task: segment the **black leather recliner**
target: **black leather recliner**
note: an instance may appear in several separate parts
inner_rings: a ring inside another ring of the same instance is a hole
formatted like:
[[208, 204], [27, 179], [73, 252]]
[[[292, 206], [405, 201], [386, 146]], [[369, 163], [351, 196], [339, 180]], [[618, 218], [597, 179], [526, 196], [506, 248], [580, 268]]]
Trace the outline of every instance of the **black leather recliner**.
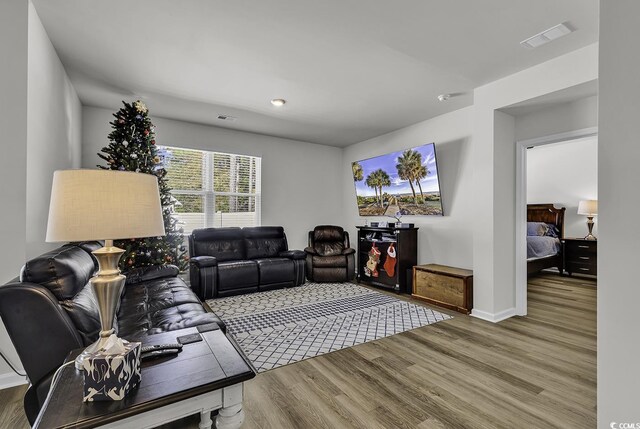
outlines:
[[307, 278], [312, 281], [319, 282], [341, 282], [350, 281], [355, 278], [355, 250], [350, 248], [349, 235], [342, 227], [330, 225], [322, 225], [314, 228], [314, 230], [309, 232], [309, 245], [305, 250], [306, 254]]
[[228, 228], [207, 228], [194, 230], [189, 237], [190, 251], [190, 272], [191, 286], [201, 299], [206, 299], [302, 285], [305, 280], [305, 252], [298, 250], [289, 250], [285, 233], [282, 227], [262, 227]]
[[[68, 244], [28, 261], [21, 271], [20, 277], [0, 287], [0, 315], [30, 381], [24, 400], [25, 413], [32, 425], [46, 397], [53, 373], [63, 362], [71, 350], [86, 347], [98, 339], [100, 328], [98, 306], [88, 281], [98, 268], [97, 262], [90, 252], [102, 246], [97, 242]], [[218, 316], [205, 310], [201, 302], [184, 281], [177, 276], [178, 268], [171, 265], [134, 269], [129, 271], [114, 326], [120, 337], [129, 340], [139, 340], [146, 335], [212, 323], [216, 323], [225, 331], [225, 325]]]

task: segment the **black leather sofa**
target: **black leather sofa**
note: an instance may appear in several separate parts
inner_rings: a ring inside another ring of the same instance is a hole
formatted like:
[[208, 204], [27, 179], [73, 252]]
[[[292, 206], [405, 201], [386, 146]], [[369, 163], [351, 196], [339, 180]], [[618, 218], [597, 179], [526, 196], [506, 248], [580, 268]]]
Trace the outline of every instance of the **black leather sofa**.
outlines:
[[349, 234], [342, 227], [330, 225], [321, 225], [315, 227], [313, 231], [309, 231], [308, 242], [308, 246], [305, 250], [306, 254], [307, 278], [312, 281], [319, 282], [346, 282], [355, 279], [355, 250], [350, 247]]
[[[20, 273], [20, 277], [0, 287], [0, 314], [30, 381], [30, 386], [24, 398], [25, 413], [32, 424], [47, 395], [53, 373], [63, 362], [71, 350], [88, 346], [97, 339], [100, 328], [98, 307], [88, 281], [97, 269], [97, 262], [90, 252], [102, 246], [97, 242], [68, 244], [28, 261]], [[213, 313], [207, 312], [198, 298], [184, 281], [178, 277], [177, 267], [169, 265], [135, 269], [127, 273], [127, 280], [119, 306], [115, 327], [120, 337], [129, 340], [139, 340], [145, 335], [211, 323], [216, 323], [225, 331], [225, 324]]]
[[207, 299], [301, 285], [305, 282], [305, 252], [298, 250], [289, 250], [286, 236], [282, 227], [263, 227], [229, 228], [207, 228], [194, 230], [189, 238], [190, 256], [190, 279], [192, 288], [201, 299]]

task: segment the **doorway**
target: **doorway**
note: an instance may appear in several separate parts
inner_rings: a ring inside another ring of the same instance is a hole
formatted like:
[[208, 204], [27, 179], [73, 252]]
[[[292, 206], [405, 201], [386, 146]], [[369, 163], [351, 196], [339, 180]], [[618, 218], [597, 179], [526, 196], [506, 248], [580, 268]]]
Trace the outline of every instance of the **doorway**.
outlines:
[[[522, 316], [527, 315], [527, 202], [527, 155], [529, 149], [547, 145], [562, 143], [577, 143], [581, 141], [597, 137], [597, 126], [533, 139], [524, 140], [516, 142], [516, 247], [515, 251], [516, 261], [516, 314]], [[551, 204], [555, 201], [547, 201]]]

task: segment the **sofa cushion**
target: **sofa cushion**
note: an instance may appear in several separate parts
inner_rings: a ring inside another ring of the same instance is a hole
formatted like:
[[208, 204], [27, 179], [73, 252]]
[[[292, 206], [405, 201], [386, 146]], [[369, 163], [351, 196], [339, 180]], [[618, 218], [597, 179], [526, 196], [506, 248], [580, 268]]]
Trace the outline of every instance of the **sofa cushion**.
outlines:
[[259, 270], [259, 280], [261, 285], [276, 283], [293, 282], [295, 277], [294, 262], [293, 260], [286, 258], [268, 258], [264, 259], [260, 259], [256, 260]]
[[338, 256], [313, 256], [313, 267], [316, 268], [347, 267], [347, 258], [343, 255]]
[[77, 246], [70, 244], [45, 253], [27, 262], [22, 269], [20, 276], [20, 281], [40, 284], [47, 288], [59, 301], [71, 299], [81, 290], [85, 287], [95, 271], [94, 261], [89, 253]]
[[167, 277], [134, 284], [129, 284], [125, 286], [125, 291], [121, 303], [118, 316], [118, 320], [122, 323], [126, 323], [127, 318], [138, 313], [149, 313], [165, 309], [176, 305], [188, 303], [200, 303], [199, 299], [184, 282], [183, 280], [177, 277]]
[[218, 290], [229, 290], [257, 286], [259, 281], [258, 266], [255, 260], [241, 260], [239, 261], [230, 261], [218, 263]]
[[72, 243], [81, 248], [91, 256], [95, 266], [95, 270], [97, 271], [99, 267], [97, 258], [92, 254], [92, 252], [99, 249], [103, 247], [103, 243], [98, 241], [87, 241], [83, 242], [78, 242]]
[[224, 329], [224, 325], [215, 314], [206, 312], [200, 301], [190, 288], [179, 277], [168, 277], [135, 284], [127, 285], [121, 303], [117, 319], [119, 331], [119, 336], [128, 340], [137, 339], [145, 335], [200, 325], [207, 323], [216, 322]]
[[66, 300], [59, 302], [71, 319], [80, 335], [85, 346], [88, 346], [98, 339], [101, 325], [97, 302], [90, 283], [88, 283], [71, 299]]
[[316, 253], [322, 256], [330, 256], [341, 255], [344, 249], [343, 243], [339, 242], [316, 242], [314, 246]]
[[126, 272], [126, 284], [134, 284], [152, 280], [167, 277], [175, 277], [179, 274], [179, 270], [177, 266], [168, 264], [169, 265], [157, 265], [133, 268]]
[[190, 251], [191, 256], [213, 256], [220, 262], [246, 259], [246, 250], [241, 228], [233, 227], [229, 228], [207, 228], [194, 230], [190, 238], [190, 242], [193, 248]]
[[287, 250], [287, 241], [282, 227], [247, 227], [243, 229], [247, 258], [252, 259], [276, 257], [282, 252]]

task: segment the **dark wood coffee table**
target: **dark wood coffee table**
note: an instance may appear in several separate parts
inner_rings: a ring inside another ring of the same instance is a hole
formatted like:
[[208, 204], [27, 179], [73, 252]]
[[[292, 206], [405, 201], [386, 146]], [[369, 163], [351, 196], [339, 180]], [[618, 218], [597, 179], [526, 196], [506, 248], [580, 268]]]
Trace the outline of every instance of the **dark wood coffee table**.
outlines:
[[[201, 333], [203, 341], [185, 345], [180, 353], [174, 356], [142, 362], [140, 386], [121, 401], [82, 402], [83, 384], [83, 375], [70, 364], [62, 370], [58, 381], [34, 424], [34, 428], [44, 429], [65, 428], [150, 428], [197, 413], [201, 414], [200, 429], [208, 429], [212, 427], [211, 411], [219, 410], [216, 419], [216, 428], [239, 428], [244, 420], [244, 413], [242, 409], [243, 382], [256, 376], [254, 368], [235, 343], [218, 329]], [[175, 343], [176, 337], [199, 332], [195, 327], [149, 336], [143, 339], [143, 345]], [[73, 359], [79, 350], [68, 358]]]

